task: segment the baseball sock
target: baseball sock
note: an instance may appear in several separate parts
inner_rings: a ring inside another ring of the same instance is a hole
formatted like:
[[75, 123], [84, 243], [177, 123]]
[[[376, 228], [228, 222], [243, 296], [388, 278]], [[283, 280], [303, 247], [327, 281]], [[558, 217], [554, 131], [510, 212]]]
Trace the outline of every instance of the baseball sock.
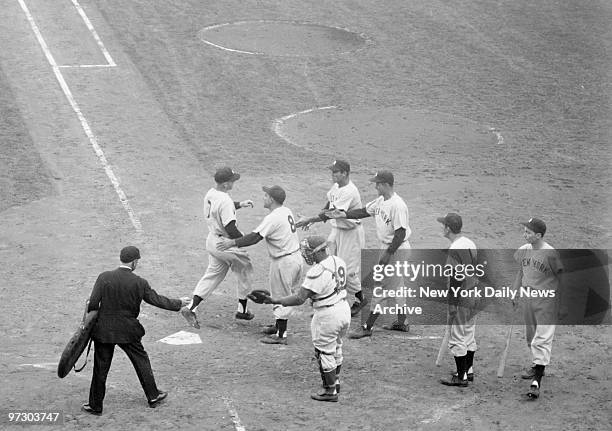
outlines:
[[195, 311], [195, 310], [202, 300], [202, 299], [200, 296], [194, 295], [191, 302], [188, 306], [189, 309], [193, 311]]
[[[535, 368], [535, 374], [534, 381], [537, 382], [537, 386], [540, 387], [542, 378], [544, 374], [545, 365], [537, 365], [536, 363]], [[533, 386], [533, 381], [532, 384]]]
[[467, 359], [466, 370], [468, 373], [472, 372], [473, 374], [473, 362], [475, 351], [469, 351], [468, 349], [467, 354]]
[[464, 380], [467, 378], [466, 371], [467, 370], [466, 363], [467, 355], [463, 355], [465, 356], [456, 356], [454, 357], [456, 365], [457, 371], [457, 375], [460, 380]]
[[279, 338], [283, 338], [287, 329], [287, 319], [277, 319], [276, 322], [278, 336]]
[[373, 327], [373, 326], [379, 315], [377, 313], [371, 312], [370, 313], [365, 323], [365, 327], [367, 330], [371, 330]]
[[362, 291], [360, 291], [355, 293], [355, 297], [361, 302], [363, 302], [363, 295]]
[[242, 312], [245, 313], [247, 312], [247, 300], [246, 298], [244, 299], [239, 299], [238, 301], [242, 307]]
[[340, 374], [341, 366], [342, 365], [337, 365], [336, 370], [336, 375], [339, 375]]

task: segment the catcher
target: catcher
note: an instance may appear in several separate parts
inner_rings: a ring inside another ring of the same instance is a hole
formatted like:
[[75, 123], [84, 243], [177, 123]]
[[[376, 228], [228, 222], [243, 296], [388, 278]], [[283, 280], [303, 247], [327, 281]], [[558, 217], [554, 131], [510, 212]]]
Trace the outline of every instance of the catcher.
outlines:
[[349, 330], [351, 315], [350, 308], [346, 299], [346, 281], [347, 271], [345, 262], [341, 258], [327, 254], [327, 243], [325, 238], [321, 236], [311, 236], [302, 240], [300, 244], [300, 251], [307, 264], [313, 265], [308, 271], [305, 279], [298, 293], [293, 295], [279, 298], [270, 296], [269, 292], [262, 290], [252, 291], [248, 298], [257, 303], [280, 304], [284, 306], [295, 306], [303, 304], [309, 298], [315, 311], [311, 323], [311, 334], [319, 369], [323, 383], [323, 391], [311, 395], [312, 399], [320, 401], [337, 402], [340, 389], [339, 373], [343, 361], [342, 348], [342, 340]]

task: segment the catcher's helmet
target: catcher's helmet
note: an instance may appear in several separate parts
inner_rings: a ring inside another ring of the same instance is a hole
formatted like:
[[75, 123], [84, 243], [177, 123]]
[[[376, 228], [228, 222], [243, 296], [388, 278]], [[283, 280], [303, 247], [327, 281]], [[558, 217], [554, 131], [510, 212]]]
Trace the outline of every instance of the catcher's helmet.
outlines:
[[316, 262], [314, 257], [317, 252], [324, 250], [327, 246], [327, 242], [325, 238], [321, 236], [310, 236], [303, 239], [300, 243], [300, 250], [302, 255], [304, 259], [308, 265], [312, 265]]

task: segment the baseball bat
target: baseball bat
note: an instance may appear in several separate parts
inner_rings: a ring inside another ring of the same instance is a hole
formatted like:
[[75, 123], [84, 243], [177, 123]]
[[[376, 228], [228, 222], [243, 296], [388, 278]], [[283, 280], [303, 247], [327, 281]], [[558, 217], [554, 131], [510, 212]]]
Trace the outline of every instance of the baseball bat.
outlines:
[[439, 350], [435, 363], [436, 366], [440, 366], [441, 364], [442, 357], [445, 351], [448, 347], [447, 348], [449, 337], [449, 331], [450, 333], [449, 325], [446, 325], [444, 334]]
[[504, 350], [501, 356], [497, 372], [497, 376], [498, 378], [502, 378], [504, 374], [504, 371], [507, 357], [509, 350], [510, 343], [511, 337], [513, 330], [513, 324], [511, 324], [508, 333], [506, 337], [506, 341]]

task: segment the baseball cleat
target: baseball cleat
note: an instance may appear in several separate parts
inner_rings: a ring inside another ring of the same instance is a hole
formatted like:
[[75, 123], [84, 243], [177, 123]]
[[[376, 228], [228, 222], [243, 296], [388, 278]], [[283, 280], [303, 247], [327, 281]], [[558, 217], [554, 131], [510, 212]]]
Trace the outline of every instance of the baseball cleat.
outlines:
[[186, 307], [183, 307], [180, 311], [182, 316], [184, 317], [189, 324], [191, 326], [197, 329], [201, 329], [196, 315], [193, 311]]
[[[473, 382], [474, 380], [474, 373], [467, 373], [467, 379], [469, 382]], [[455, 373], [451, 373], [452, 375], [452, 376], [456, 377], [459, 375], [456, 372]]]
[[349, 338], [352, 339], [360, 339], [366, 337], [370, 337], [372, 336], [373, 330], [372, 329], [368, 329], [364, 326], [361, 327], [361, 328], [349, 334]]
[[262, 333], [269, 335], [273, 335], [277, 333], [277, 330], [276, 325], [267, 325], [262, 329]]
[[254, 314], [249, 311], [245, 311], [247, 312], [236, 312], [235, 317], [236, 319], [247, 320], [251, 320], [254, 318]]
[[287, 337], [282, 338], [277, 335], [270, 335], [270, 336], [260, 339], [260, 342], [266, 344], [276, 344], [287, 345], [288, 343]]
[[353, 317], [359, 314], [359, 313], [368, 302], [364, 297], [364, 301], [356, 301], [352, 304], [351, 309], [351, 316]]
[[317, 394], [311, 394], [311, 398], [314, 400], [328, 402], [337, 402], [338, 400], [338, 395], [337, 393], [331, 394], [323, 390], [323, 391]]
[[381, 327], [386, 330], [405, 332], [409, 332], [409, 325], [405, 324], [400, 324], [399, 322], [395, 322], [392, 324], [386, 324]]
[[448, 379], [440, 379], [440, 383], [447, 386], [468, 387], [468, 380], [466, 379], [459, 379], [458, 375], [453, 375], [450, 380]]
[[527, 393], [527, 397], [531, 399], [535, 399], [539, 398], [540, 392], [539, 387], [535, 385], [531, 385], [529, 390]]

